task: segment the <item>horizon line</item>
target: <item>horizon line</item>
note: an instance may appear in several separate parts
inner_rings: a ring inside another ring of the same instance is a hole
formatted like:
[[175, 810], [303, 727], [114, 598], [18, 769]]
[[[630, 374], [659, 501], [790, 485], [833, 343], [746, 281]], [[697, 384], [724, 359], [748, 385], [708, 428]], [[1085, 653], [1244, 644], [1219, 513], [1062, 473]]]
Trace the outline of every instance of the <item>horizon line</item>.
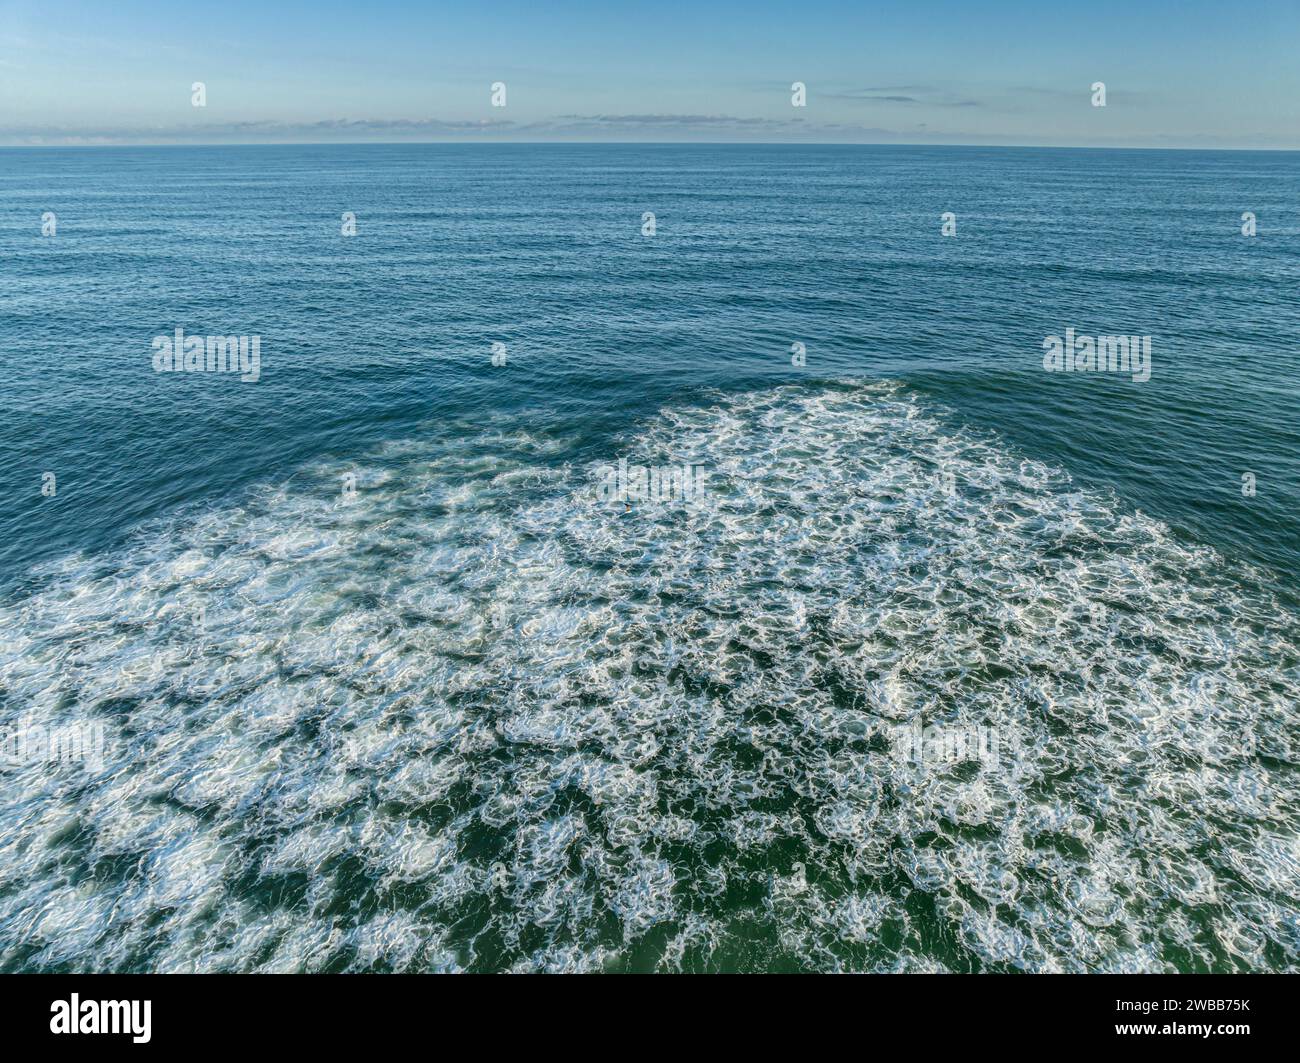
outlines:
[[147, 148], [299, 147], [412, 146], [472, 146], [484, 147], [535, 146], [559, 146], [582, 147], [605, 146], [675, 147], [684, 146], [711, 147], [744, 147], [761, 146], [862, 148], [867, 147], [946, 149], [985, 149], [994, 148], [1036, 151], [1046, 150], [1259, 153], [1300, 153], [1300, 147], [1213, 147], [1189, 146], [981, 143], [955, 142], [951, 143], [878, 141], [731, 140], [727, 141], [683, 140], [487, 140], [447, 139], [433, 140], [401, 139], [389, 140], [368, 138], [357, 140], [299, 141], [295, 140], [219, 141], [148, 141], [117, 143], [64, 143], [60, 144], [0, 143], [0, 150], [113, 150]]

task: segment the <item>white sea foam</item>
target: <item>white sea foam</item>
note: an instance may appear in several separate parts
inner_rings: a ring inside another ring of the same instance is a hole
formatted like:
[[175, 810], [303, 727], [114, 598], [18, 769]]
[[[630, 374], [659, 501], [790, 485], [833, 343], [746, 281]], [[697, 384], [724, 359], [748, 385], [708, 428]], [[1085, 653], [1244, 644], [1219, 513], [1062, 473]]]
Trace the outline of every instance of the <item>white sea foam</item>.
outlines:
[[[120, 557], [66, 560], [37, 594], [0, 607], [0, 722], [75, 712], [109, 720], [116, 736], [97, 775], [63, 764], [17, 765], [0, 777], [0, 964], [6, 969], [220, 970], [721, 968], [1142, 970], [1300, 967], [1300, 782], [1296, 779], [1297, 622], [1248, 578], [1149, 519], [1073, 486], [1065, 475], [957, 430], [892, 386], [779, 390], [663, 414], [622, 444], [630, 461], [696, 460], [711, 469], [709, 493], [696, 508], [603, 505], [590, 488], [595, 468], [556, 465], [556, 441], [514, 429], [388, 445], [366, 462], [312, 470], [237, 506], [155, 527]], [[896, 756], [889, 737], [910, 723], [994, 730], [1015, 756], [926, 766]], [[357, 497], [339, 504], [338, 476], [356, 472]]]

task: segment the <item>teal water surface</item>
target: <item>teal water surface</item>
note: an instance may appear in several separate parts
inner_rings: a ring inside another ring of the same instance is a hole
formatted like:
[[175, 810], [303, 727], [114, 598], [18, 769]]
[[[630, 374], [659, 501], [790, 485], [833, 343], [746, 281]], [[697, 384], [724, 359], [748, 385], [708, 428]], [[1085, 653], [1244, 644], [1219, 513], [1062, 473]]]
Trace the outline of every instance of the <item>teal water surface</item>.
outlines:
[[[5, 969], [1216, 970], [1294, 969], [1300, 955], [1300, 780], [1296, 780], [1300, 322], [1300, 154], [815, 146], [375, 146], [0, 150], [0, 488], [0, 723], [98, 721], [108, 738], [104, 764], [9, 764], [0, 845], [0, 963]], [[1152, 378], [1044, 371], [1043, 340], [1067, 332], [1151, 336]], [[594, 486], [618, 460], [709, 469], [700, 505], [609, 505]], [[184, 332], [260, 337], [259, 375], [154, 372], [152, 338]], [[895, 739], [913, 723], [995, 735], [998, 763], [907, 763]]]

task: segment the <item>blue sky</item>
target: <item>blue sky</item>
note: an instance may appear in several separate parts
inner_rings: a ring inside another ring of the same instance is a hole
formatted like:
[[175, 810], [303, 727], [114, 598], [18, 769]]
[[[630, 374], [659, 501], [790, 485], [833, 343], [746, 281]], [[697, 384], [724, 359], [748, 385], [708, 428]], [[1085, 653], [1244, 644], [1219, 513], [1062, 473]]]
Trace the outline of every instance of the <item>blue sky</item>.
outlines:
[[[814, 141], [1300, 148], [1300, 0], [1159, 0], [903, 2], [708, 2], [407, 2], [372, 0], [367, 4], [177, 0], [173, 2], [0, 0], [0, 144], [270, 142], [358, 140]], [[793, 81], [807, 84], [807, 107], [791, 107]], [[1092, 107], [1090, 85], [1106, 83], [1107, 107]], [[506, 83], [506, 107], [491, 106], [491, 84]], [[207, 106], [191, 107], [191, 84], [206, 85]]]

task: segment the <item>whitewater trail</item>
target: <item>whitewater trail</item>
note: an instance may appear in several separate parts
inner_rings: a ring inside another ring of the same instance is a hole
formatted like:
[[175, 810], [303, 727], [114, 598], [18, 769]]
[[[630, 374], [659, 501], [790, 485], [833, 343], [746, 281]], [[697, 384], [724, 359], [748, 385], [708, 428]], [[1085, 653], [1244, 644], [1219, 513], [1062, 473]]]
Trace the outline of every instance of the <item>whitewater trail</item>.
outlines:
[[[959, 428], [891, 384], [778, 389], [660, 413], [599, 464], [563, 463], [559, 441], [512, 428], [390, 444], [356, 465], [317, 467], [241, 502], [146, 528], [127, 551], [57, 565], [35, 593], [0, 605], [0, 726], [100, 720], [109, 736], [102, 771], [73, 763], [9, 765], [0, 815], [0, 966], [7, 970], [270, 970], [639, 969], [1066, 970], [1293, 969], [1300, 965], [1300, 783], [1296, 771], [1299, 624], [1250, 576], [1150, 519]], [[598, 469], [621, 458], [650, 465], [696, 463], [710, 470], [705, 495], [693, 505], [601, 502]], [[913, 762], [898, 754], [900, 725], [993, 729], [1004, 752], [997, 762]], [[340, 475], [356, 472], [356, 498], [340, 498]]]

